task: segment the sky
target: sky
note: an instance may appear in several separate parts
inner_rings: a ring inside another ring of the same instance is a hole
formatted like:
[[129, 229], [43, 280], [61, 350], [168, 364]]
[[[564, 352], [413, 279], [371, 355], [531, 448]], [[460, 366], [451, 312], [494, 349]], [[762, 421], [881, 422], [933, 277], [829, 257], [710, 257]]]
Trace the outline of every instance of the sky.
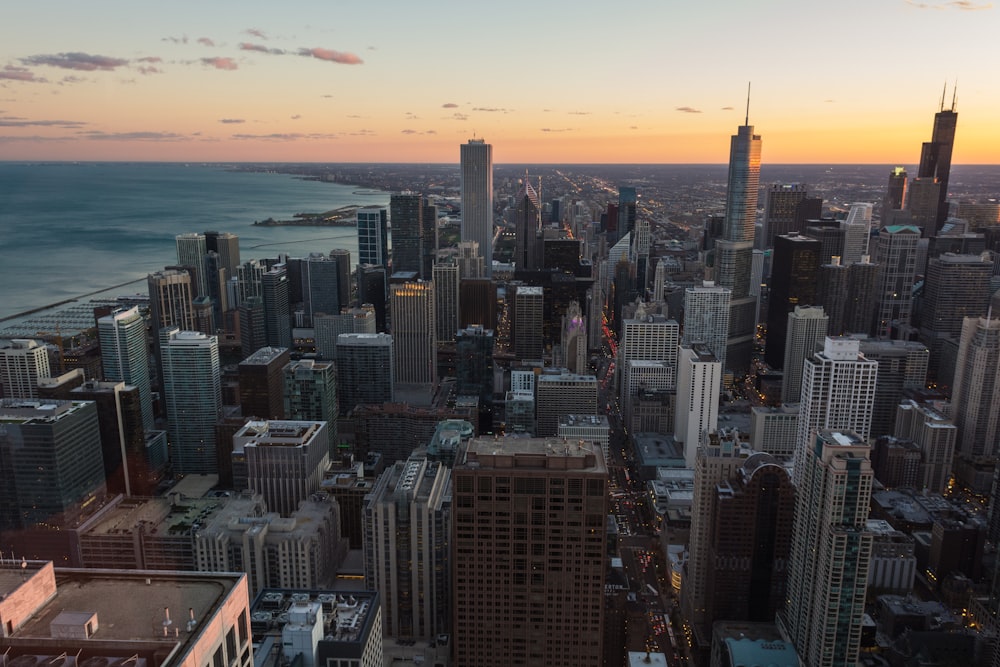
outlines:
[[948, 108], [957, 82], [958, 127], [954, 164], [1000, 164], [1000, 89], [998, 82], [1000, 8], [981, 0], [626, 0], [622, 2], [543, 0], [482, 3], [465, 0], [272, 1], [178, 0], [167, 2], [48, 0], [7, 4], [0, 14], [0, 160], [75, 160], [367, 162], [458, 163], [458, 145], [476, 136], [492, 144], [495, 163], [722, 163], [728, 160], [729, 137], [745, 119], [747, 86], [751, 82], [749, 121], [763, 138], [763, 163], [855, 163], [916, 164], [943, 95]]

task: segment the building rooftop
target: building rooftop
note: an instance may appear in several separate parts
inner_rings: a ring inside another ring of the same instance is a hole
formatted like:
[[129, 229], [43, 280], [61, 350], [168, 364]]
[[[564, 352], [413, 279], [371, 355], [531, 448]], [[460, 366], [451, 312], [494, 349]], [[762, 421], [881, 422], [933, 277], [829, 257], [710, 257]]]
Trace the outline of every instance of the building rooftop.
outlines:
[[455, 466], [502, 468], [550, 468], [589, 470], [606, 473], [607, 469], [598, 443], [561, 437], [531, 438], [500, 438], [484, 436], [470, 439], [460, 450]]
[[251, 603], [251, 624], [255, 645], [266, 636], [280, 636], [284, 627], [294, 620], [296, 609], [309, 605], [321, 605], [324, 628], [322, 641], [344, 643], [359, 643], [366, 640], [379, 609], [378, 592], [370, 591], [339, 592], [320, 590], [263, 589]]

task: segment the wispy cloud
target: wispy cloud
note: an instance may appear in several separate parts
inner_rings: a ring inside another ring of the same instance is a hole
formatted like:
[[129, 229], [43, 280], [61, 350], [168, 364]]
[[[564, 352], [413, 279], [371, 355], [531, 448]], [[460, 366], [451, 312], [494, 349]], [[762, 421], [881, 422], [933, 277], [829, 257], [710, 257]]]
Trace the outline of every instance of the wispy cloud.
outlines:
[[907, 5], [919, 9], [945, 10], [950, 9], [954, 9], [962, 11], [974, 11], [989, 10], [993, 8], [993, 3], [986, 3], [974, 2], [971, 0], [950, 0], [946, 2], [920, 2], [916, 0], [903, 0]]
[[63, 52], [65, 53], [36, 55], [20, 59], [23, 64], [35, 66], [41, 65], [81, 71], [92, 71], [99, 70], [110, 71], [128, 64], [128, 60], [124, 59], [78, 52]]
[[56, 127], [68, 129], [76, 129], [84, 127], [87, 123], [79, 121], [63, 120], [31, 120], [19, 117], [0, 117], [0, 127]]
[[698, 114], [703, 112], [699, 109], [697, 109], [689, 106], [680, 106], [675, 108], [675, 110], [681, 112], [685, 113]]
[[54, 142], [70, 140], [74, 140], [74, 137], [58, 137], [34, 135], [0, 135], [0, 144], [6, 143], [23, 142], [32, 142], [36, 143], [49, 142]]
[[441, 108], [458, 108], [459, 104], [448, 102], [450, 103], [444, 103]]
[[725, 106], [721, 108], [721, 110], [726, 111], [731, 111], [735, 110], [734, 107], [730, 106]]
[[240, 50], [257, 52], [275, 55], [282, 55], [286, 53], [283, 49], [273, 48], [269, 48], [264, 45], [247, 42], [242, 42], [237, 46]]
[[75, 84], [80, 83], [86, 82], [90, 79], [74, 75], [66, 75], [59, 81], [59, 85]]
[[10, 65], [6, 65], [0, 72], [0, 80], [8, 80], [25, 82], [46, 83], [47, 79], [41, 77], [37, 77], [32, 71], [27, 68]]
[[141, 66], [137, 68], [139, 73], [145, 75], [159, 74], [165, 72], [162, 69], [154, 66]]
[[238, 69], [238, 65], [235, 60], [229, 57], [213, 57], [209, 58], [203, 58], [199, 61], [204, 65], [214, 67], [215, 69], [226, 70], [234, 70]]
[[174, 141], [186, 139], [186, 135], [170, 132], [142, 131], [130, 132], [116, 132], [88, 131], [80, 133], [81, 138], [90, 140], [107, 141]]
[[254, 28], [249, 28], [244, 31], [245, 34], [251, 35], [263, 40], [267, 40], [268, 36], [262, 31], [258, 29]]
[[591, 115], [592, 112], [586, 111], [569, 111], [568, 114], [571, 115], [579, 115], [577, 116]]
[[210, 47], [215, 47], [215, 42], [211, 39], [207, 37], [199, 37], [196, 41], [200, 44]]
[[411, 129], [404, 129], [400, 132], [403, 134], [411, 135], [415, 134], [419, 134], [419, 132], [415, 130]]
[[295, 114], [290, 117], [293, 120], [298, 120], [302, 118], [301, 114]]
[[136, 59], [136, 62], [145, 63], [162, 63], [162, 58], [158, 56], [146, 56], [148, 57], [143, 57]]
[[363, 60], [358, 56], [349, 52], [343, 52], [317, 47], [311, 48], [301, 48], [298, 52], [300, 56], [310, 57], [325, 61], [351, 65], [363, 64]]
[[569, 132], [574, 130], [574, 128], [541, 128], [542, 132], [550, 133], [554, 133]]
[[231, 118], [222, 118], [217, 122], [224, 124], [241, 124], [246, 122], [245, 119]]
[[502, 113], [507, 113], [511, 110], [505, 108], [489, 107], [475, 107], [471, 110], [479, 112]]
[[188, 37], [185, 35], [183, 35], [179, 37], [167, 36], [160, 40], [177, 44], [188, 44]]
[[464, 121], [468, 120], [468, 115], [461, 113], [456, 112], [449, 118], [452, 120]]
[[328, 139], [337, 139], [337, 134], [319, 133], [272, 133], [268, 134], [233, 134], [232, 138], [240, 140], [290, 141], [305, 140]]

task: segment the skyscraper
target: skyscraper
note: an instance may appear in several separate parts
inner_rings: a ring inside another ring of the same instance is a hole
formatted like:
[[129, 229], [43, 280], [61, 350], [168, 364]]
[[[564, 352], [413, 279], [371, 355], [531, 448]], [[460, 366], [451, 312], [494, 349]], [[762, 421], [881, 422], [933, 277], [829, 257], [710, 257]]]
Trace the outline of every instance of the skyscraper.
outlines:
[[821, 307], [795, 306], [795, 310], [787, 315], [786, 335], [783, 364], [784, 374], [782, 385], [781, 403], [798, 403], [800, 399], [803, 363], [816, 351], [817, 345], [822, 345], [827, 334], [829, 320]]
[[395, 382], [406, 384], [435, 384], [437, 377], [436, 351], [437, 345], [435, 323], [435, 294], [433, 282], [417, 280], [390, 284], [390, 311], [392, 326]]
[[154, 426], [154, 419], [150, 378], [148, 346], [146, 336], [146, 322], [139, 312], [138, 307], [127, 308], [98, 319], [98, 333], [105, 381], [122, 381], [137, 388], [139, 392], [143, 425], [146, 430], [152, 430]]
[[632, 398], [642, 389], [632, 377], [630, 364], [634, 361], [646, 361], [665, 362], [668, 373], [663, 386], [649, 388], [671, 391], [676, 388], [677, 379], [678, 348], [680, 328], [677, 322], [661, 314], [649, 314], [644, 304], [636, 313], [635, 318], [623, 320], [617, 363], [621, 379], [620, 392], [620, 399], [623, 412], [628, 413]]
[[558, 374], [543, 374], [537, 378], [536, 399], [536, 424], [535, 435], [539, 437], [549, 437], [557, 435], [559, 422], [562, 417], [569, 414], [594, 415], [598, 413], [598, 385], [596, 375], [578, 375], [563, 371]]
[[217, 337], [198, 332], [182, 331], [176, 326], [160, 330], [164, 401], [168, 417], [168, 430], [170, 437], [170, 453], [173, 472], [180, 474], [212, 474], [218, 472], [215, 427], [221, 412], [221, 380]]
[[462, 208], [461, 241], [477, 241], [483, 259], [484, 277], [492, 277], [493, 237], [493, 177], [492, 146], [481, 139], [470, 139], [467, 144], [460, 145], [461, 176], [461, 204]]
[[432, 272], [435, 295], [435, 322], [437, 343], [449, 343], [454, 341], [456, 333], [459, 329], [460, 298], [459, 289], [460, 281], [459, 266], [453, 262], [439, 262], [433, 266]]
[[290, 359], [289, 349], [285, 348], [263, 347], [246, 356], [239, 364], [238, 369], [240, 401], [242, 416], [259, 420], [282, 419], [286, 418], [283, 396], [284, 384], [284, 369]]
[[225, 269], [227, 278], [236, 277], [237, 269], [241, 263], [239, 240], [238, 236], [228, 232], [207, 231], [204, 233], [207, 251], [218, 253], [220, 267]]
[[460, 445], [453, 472], [453, 516], [451, 542], [454, 667], [482, 667], [518, 665], [537, 667], [559, 664], [598, 667], [602, 660], [608, 472], [599, 444], [583, 442], [566, 446], [560, 438], [493, 439], [476, 437]]
[[769, 292], [765, 359], [772, 368], [783, 368], [788, 316], [799, 306], [814, 305], [817, 301], [817, 282], [820, 263], [820, 241], [796, 234], [777, 236], [774, 242], [774, 250]]
[[738, 372], [745, 372], [749, 367], [754, 341], [755, 328], [756, 300], [750, 293], [750, 280], [759, 184], [761, 140], [760, 135], [756, 135], [747, 121], [731, 139], [723, 239], [716, 243], [716, 280], [720, 286], [732, 289], [727, 347], [726, 353], [715, 352], [726, 367]]
[[185, 271], [168, 269], [149, 274], [147, 280], [149, 289], [151, 330], [157, 332], [164, 327], [173, 326], [192, 331], [197, 329], [193, 309], [194, 291], [192, 285], [191, 275]]
[[765, 243], [757, 245], [767, 248], [774, 247], [775, 238], [789, 233], [802, 231], [797, 224], [800, 219], [798, 213], [801, 202], [809, 196], [805, 184], [793, 183], [774, 183], [766, 190], [766, 198], [763, 230], [765, 237]]
[[265, 335], [267, 343], [270, 347], [290, 348], [292, 344], [290, 314], [290, 287], [286, 263], [280, 263], [273, 266], [261, 276], [262, 286], [262, 295], [265, 318]]
[[683, 447], [684, 457], [688, 467], [693, 467], [699, 447], [708, 441], [709, 435], [718, 430], [718, 409], [722, 377], [722, 366], [708, 346], [702, 343], [682, 344], [679, 349], [678, 364], [677, 400], [674, 437]]
[[887, 220], [889, 216], [890, 211], [902, 209], [906, 200], [907, 180], [908, 175], [904, 167], [896, 167], [890, 172], [887, 187], [887, 193], [883, 205], [882, 216], [883, 220]]
[[372, 205], [360, 208], [357, 212], [357, 223], [359, 264], [367, 264], [389, 266], [387, 212], [385, 207]]
[[511, 322], [514, 355], [517, 360], [537, 360], [542, 358], [543, 348], [543, 288], [539, 286], [518, 285], [514, 294], [513, 315]]
[[101, 382], [88, 379], [84, 384], [70, 391], [69, 396], [74, 400], [96, 402], [105, 478], [108, 492], [112, 494], [123, 493], [127, 495], [153, 495], [158, 476], [147, 454], [146, 441], [142, 418], [140, 394], [137, 388], [120, 381]]
[[542, 263], [541, 242], [539, 238], [541, 219], [541, 206], [537, 192], [525, 174], [518, 193], [515, 198], [515, 250], [513, 258], [513, 262], [518, 269], [535, 270], [541, 268]]
[[302, 293], [309, 325], [313, 326], [315, 315], [320, 314], [339, 314], [340, 309], [350, 304], [341, 302], [340, 298], [341, 292], [340, 282], [342, 275], [340, 264], [337, 259], [318, 252], [313, 252], [301, 263], [302, 275]]
[[892, 434], [898, 406], [904, 398], [904, 391], [911, 389], [923, 389], [926, 385], [929, 355], [927, 347], [918, 341], [896, 340], [889, 341], [858, 337], [860, 352], [865, 358], [878, 363], [878, 380], [872, 405], [871, 427], [869, 433], [872, 438]]
[[856, 433], [863, 441], [868, 438], [875, 395], [878, 366], [876, 361], [867, 359], [860, 353], [860, 342], [856, 339], [837, 337], [826, 337], [822, 351], [814, 353], [804, 364], [795, 458], [795, 482], [799, 485], [817, 432], [826, 429], [838, 429]]
[[475, 325], [458, 331], [456, 339], [456, 394], [479, 397], [481, 407], [491, 407], [493, 396], [494, 368], [494, 331]]
[[928, 260], [921, 311], [919, 337], [931, 352], [931, 375], [936, 378], [942, 349], [946, 340], [956, 340], [960, 337], [964, 317], [981, 317], [987, 314], [991, 292], [990, 285], [995, 263], [978, 255], [961, 255], [946, 253]]
[[977, 317], [965, 317], [963, 322], [952, 392], [952, 407], [958, 432], [957, 451], [966, 457], [993, 456], [998, 452], [997, 443], [1000, 436], [1000, 354], [1000, 320]]
[[376, 334], [342, 334], [338, 336], [337, 345], [338, 404], [341, 415], [346, 415], [358, 404], [380, 404], [393, 401], [394, 389], [393, 338], [389, 334], [378, 333]]
[[451, 625], [449, 547], [451, 524], [451, 470], [443, 463], [412, 457], [405, 461], [398, 461], [381, 475], [365, 501], [364, 514], [365, 575], [367, 589], [378, 591], [383, 602], [383, 620], [386, 635], [394, 638], [433, 639], [441, 634], [449, 634]]
[[38, 394], [38, 378], [50, 376], [50, 367], [46, 347], [34, 339], [14, 339], [0, 347], [0, 384], [5, 398], [36, 398]]
[[853, 203], [844, 224], [844, 244], [841, 256], [841, 263], [848, 265], [860, 262], [862, 258], [869, 255], [869, 242], [871, 235], [872, 214], [873, 206], [868, 203]]
[[684, 321], [682, 342], [687, 346], [699, 342], [706, 344], [724, 368], [726, 356], [732, 289], [716, 285], [706, 280], [702, 285], [686, 288], [684, 296]]
[[638, 196], [636, 188], [631, 186], [619, 186], [618, 191], [617, 220], [617, 239], [620, 240], [634, 229], [637, 217], [637, 212]]
[[846, 266], [838, 261], [820, 266], [817, 295], [817, 305], [822, 306], [830, 320], [828, 334], [833, 335], [841, 335], [849, 333], [869, 333], [878, 302], [876, 290], [878, 266], [863, 258], [862, 262]]
[[955, 90], [953, 94], [951, 109], [945, 109], [945, 92], [943, 91], [939, 113], [935, 113], [931, 141], [923, 143], [917, 177], [936, 180], [939, 185], [936, 224], [935, 230], [938, 232], [948, 217], [947, 199], [952, 154], [957, 124], [957, 113], [955, 109]]
[[284, 412], [288, 419], [300, 421], [321, 421], [326, 423], [330, 458], [335, 456], [339, 437], [338, 428], [337, 369], [332, 361], [327, 362], [308, 359], [301, 359], [288, 364], [283, 368], [284, 384], [283, 398], [284, 404]]
[[853, 667], [858, 661], [869, 566], [872, 550], [872, 534], [866, 529], [873, 479], [869, 447], [861, 436], [846, 430], [821, 430], [812, 432], [808, 446], [802, 448], [796, 462], [796, 496], [788, 574], [787, 603], [778, 620], [804, 663], [814, 667]]
[[415, 272], [420, 280], [430, 280], [431, 276], [422, 274], [424, 247], [422, 216], [423, 212], [422, 197], [418, 194], [408, 192], [390, 195], [389, 218], [391, 224], [392, 250], [392, 272]]
[[192, 288], [193, 296], [208, 296], [208, 286], [207, 279], [208, 273], [206, 259], [208, 250], [205, 235], [197, 233], [188, 233], [175, 236], [178, 265], [190, 269], [193, 273], [194, 278]]
[[912, 292], [915, 279], [917, 247], [921, 234], [919, 227], [907, 225], [884, 226], [879, 233], [876, 256], [878, 267], [877, 291], [878, 309], [874, 325], [874, 334], [880, 338], [890, 338], [894, 327], [910, 325], [911, 321], [913, 298]]

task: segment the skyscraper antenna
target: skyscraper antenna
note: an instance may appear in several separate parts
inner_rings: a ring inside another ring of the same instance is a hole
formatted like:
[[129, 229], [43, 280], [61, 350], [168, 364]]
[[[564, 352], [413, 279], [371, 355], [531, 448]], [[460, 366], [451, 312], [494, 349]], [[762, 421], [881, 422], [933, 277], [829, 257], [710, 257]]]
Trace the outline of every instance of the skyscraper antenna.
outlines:
[[748, 81], [747, 102], [746, 106], [746, 110], [745, 125], [749, 125], [748, 118], [749, 120], [750, 89], [751, 83]]
[[946, 92], [946, 81], [944, 82], [940, 106], [940, 111], [944, 111], [944, 107]]
[[957, 78], [953, 88], [953, 95], [951, 107], [951, 111], [954, 112], [956, 107], [957, 91]]

